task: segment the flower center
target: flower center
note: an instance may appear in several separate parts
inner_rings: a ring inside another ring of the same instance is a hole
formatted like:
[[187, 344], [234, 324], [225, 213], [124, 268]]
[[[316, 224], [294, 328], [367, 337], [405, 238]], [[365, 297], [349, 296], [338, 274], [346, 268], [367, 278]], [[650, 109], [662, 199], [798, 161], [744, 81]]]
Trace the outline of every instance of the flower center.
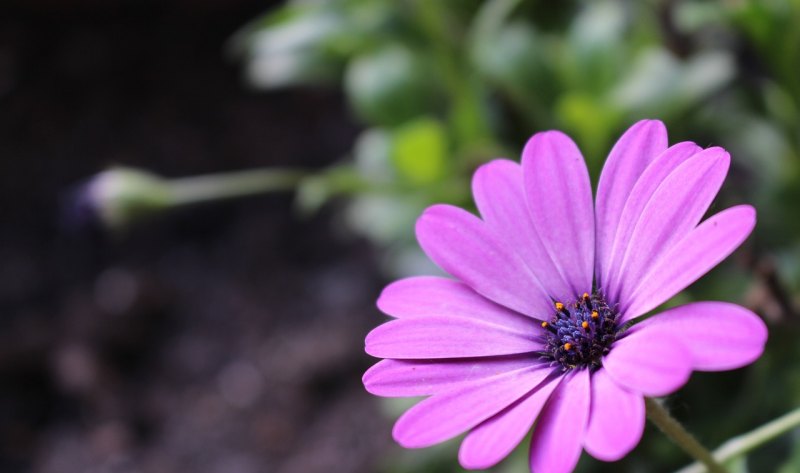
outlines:
[[555, 302], [555, 315], [548, 321], [542, 322], [541, 326], [545, 329], [544, 338], [545, 348], [541, 353], [542, 357], [562, 366], [564, 370], [579, 368], [598, 369], [602, 364], [602, 357], [609, 352], [621, 328], [617, 323], [618, 311], [608, 305], [602, 293], [596, 291], [592, 296], [586, 293], [576, 302], [566, 305], [560, 302]]

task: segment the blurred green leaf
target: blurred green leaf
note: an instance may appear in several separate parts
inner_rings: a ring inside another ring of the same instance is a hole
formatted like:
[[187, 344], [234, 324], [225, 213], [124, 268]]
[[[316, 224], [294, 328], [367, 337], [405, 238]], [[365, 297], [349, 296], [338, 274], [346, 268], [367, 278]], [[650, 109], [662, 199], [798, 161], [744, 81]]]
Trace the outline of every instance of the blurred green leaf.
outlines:
[[747, 464], [746, 457], [740, 457], [735, 459], [734, 459], [727, 463], [726, 466], [728, 469], [729, 473], [750, 473]]
[[269, 89], [300, 85], [311, 85], [325, 83], [337, 78], [349, 57], [373, 42], [370, 38], [390, 24], [394, 13], [391, 2], [367, 0], [333, 0], [324, 2], [308, 1], [291, 3], [275, 10], [246, 26], [231, 39], [228, 52], [236, 56], [247, 57], [247, 79], [256, 87]]
[[414, 223], [428, 202], [418, 199], [401, 199], [395, 194], [373, 194], [362, 194], [353, 199], [346, 211], [346, 218], [350, 227], [374, 241], [384, 245], [388, 245], [397, 239], [398, 235], [413, 234]]
[[441, 180], [445, 175], [448, 169], [448, 143], [445, 127], [438, 121], [431, 118], [421, 118], [399, 128], [392, 134], [392, 148], [391, 157], [400, 177], [415, 185], [426, 185]]
[[289, 6], [270, 15], [267, 27], [241, 34], [238, 49], [244, 49], [249, 58], [247, 69], [247, 78], [255, 86], [265, 88], [277, 88], [289, 85], [321, 83], [334, 78], [340, 69], [340, 61], [326, 51], [323, 45], [348, 27], [347, 19], [339, 13], [326, 9], [296, 8]]
[[778, 469], [776, 473], [797, 473], [800, 469], [800, 438], [795, 434], [791, 455], [785, 463]]
[[475, 44], [472, 52], [473, 62], [480, 73], [507, 94], [521, 112], [534, 120], [545, 121], [548, 113], [546, 108], [556, 96], [558, 83], [555, 79], [551, 64], [553, 51], [552, 46], [546, 39], [537, 34], [531, 25], [520, 21], [516, 21], [508, 24], [494, 35], [485, 37], [479, 42]]
[[589, 94], [580, 92], [570, 92], [562, 95], [556, 106], [556, 112], [559, 119], [565, 128], [573, 133], [575, 138], [581, 146], [585, 157], [594, 171], [599, 171], [606, 154], [612, 131], [616, 129], [622, 117], [622, 113], [610, 105]]
[[396, 170], [391, 160], [392, 146], [392, 141], [391, 134], [383, 129], [373, 128], [365, 131], [358, 137], [353, 149], [354, 161], [355, 166], [358, 171], [364, 178], [377, 183], [385, 183], [393, 181], [396, 176]]
[[359, 56], [350, 63], [347, 69], [345, 79], [345, 89], [355, 111], [367, 122], [385, 126], [396, 126], [416, 116], [434, 112], [438, 108], [436, 101], [438, 87], [435, 76], [431, 75], [432, 65], [418, 52], [398, 44], [390, 44]]
[[683, 63], [665, 49], [653, 48], [643, 53], [634, 64], [628, 76], [617, 85], [611, 96], [613, 103], [626, 110], [661, 116], [673, 114], [705, 99], [731, 80], [735, 71], [733, 60], [729, 54], [724, 52], [707, 52], [699, 53]]
[[567, 36], [570, 54], [561, 56], [562, 63], [568, 64], [570, 71], [568, 79], [571, 83], [585, 91], [591, 91], [593, 95], [600, 96], [617, 80], [620, 71], [628, 56], [628, 44], [624, 41], [627, 27], [625, 7], [620, 1], [601, 0], [587, 3], [573, 22]]
[[505, 29], [509, 17], [516, 7], [522, 3], [522, 0], [491, 0], [484, 2], [476, 13], [470, 28], [470, 40], [474, 45], [489, 41], [494, 37]]

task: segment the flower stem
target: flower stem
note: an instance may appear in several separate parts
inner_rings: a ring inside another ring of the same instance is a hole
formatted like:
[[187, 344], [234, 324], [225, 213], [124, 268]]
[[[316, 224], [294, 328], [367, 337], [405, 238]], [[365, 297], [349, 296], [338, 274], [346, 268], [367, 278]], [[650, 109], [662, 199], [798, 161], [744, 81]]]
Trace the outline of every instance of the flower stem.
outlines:
[[[787, 432], [800, 426], [800, 407], [751, 431], [728, 440], [721, 447], [714, 451], [713, 456], [719, 462], [724, 463], [738, 457]], [[678, 471], [678, 473], [703, 473], [704, 470], [702, 465], [697, 462]]]
[[297, 186], [301, 179], [307, 176], [306, 172], [290, 169], [278, 169], [270, 168], [184, 178], [167, 181], [173, 205], [179, 205], [244, 196], [277, 191], [290, 190]]
[[662, 432], [689, 455], [704, 465], [710, 473], [727, 473], [727, 471], [714, 457], [711, 452], [699, 443], [664, 407], [661, 402], [655, 399], [646, 397], [645, 401], [647, 416]]

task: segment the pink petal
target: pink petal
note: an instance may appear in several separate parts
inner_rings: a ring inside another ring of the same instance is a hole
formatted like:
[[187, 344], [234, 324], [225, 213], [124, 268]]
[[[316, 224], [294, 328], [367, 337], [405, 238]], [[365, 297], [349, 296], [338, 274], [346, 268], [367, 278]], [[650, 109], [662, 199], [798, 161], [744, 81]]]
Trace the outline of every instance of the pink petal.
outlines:
[[551, 371], [547, 368], [531, 367], [505, 373], [462, 386], [450, 391], [435, 395], [422, 401], [404, 413], [398, 420], [393, 429], [393, 435], [396, 441], [406, 448], [421, 448], [448, 440], [474, 427], [516, 401], [540, 384]]
[[573, 471], [579, 459], [589, 414], [591, 393], [589, 371], [583, 369], [572, 372], [558, 387], [551, 397], [534, 431], [531, 442], [530, 463], [532, 473], [565, 473]]
[[533, 221], [552, 259], [565, 277], [575, 298], [584, 292], [591, 292], [594, 264], [595, 228], [592, 192], [588, 171], [582, 156], [574, 142], [562, 132], [549, 131], [535, 134], [524, 147], [522, 162], [526, 197]]
[[543, 349], [541, 342], [535, 339], [536, 332], [523, 333], [475, 319], [440, 316], [400, 319], [385, 323], [372, 330], [366, 337], [365, 352], [377, 358], [420, 359], [456, 358], [507, 355], [532, 352]]
[[529, 354], [523, 356], [436, 361], [432, 360], [419, 360], [412, 361], [387, 359], [379, 362], [371, 367], [363, 376], [363, 382], [367, 391], [375, 395], [389, 397], [410, 397], [437, 394], [454, 388], [459, 385], [494, 376], [498, 374], [531, 366], [540, 363], [537, 356], [533, 359]]
[[446, 205], [435, 205], [428, 208], [418, 220], [416, 228], [418, 241], [428, 256], [443, 269], [468, 285], [477, 292], [495, 302], [518, 312], [537, 318], [548, 318], [552, 310], [551, 300], [536, 278], [510, 244], [501, 240], [490, 231], [482, 221], [473, 215], [457, 207]]
[[616, 298], [618, 294], [618, 288], [619, 270], [632, 234], [644, 208], [650, 200], [653, 194], [666, 177], [685, 161], [703, 149], [691, 142], [683, 142], [672, 146], [655, 158], [640, 176], [630, 193], [626, 201], [615, 233], [611, 242], [602, 242], [605, 247], [611, 246], [612, 250], [604, 255], [608, 262], [604, 264], [602, 272], [598, 272], [598, 286], [604, 289], [607, 295]]
[[639, 394], [633, 393], [617, 385], [610, 377], [605, 369], [600, 369], [592, 375], [591, 386], [592, 393], [591, 412], [584, 442], [584, 447], [588, 453], [600, 460], [607, 461], [617, 461], [629, 453], [639, 442], [643, 433], [645, 422], [645, 413], [644, 398]]
[[[619, 293], [625, 293], [627, 288], [636, 286], [656, 260], [676, 242], [685, 237], [698, 223], [716, 195], [726, 175], [730, 160], [728, 153], [720, 148], [710, 148], [694, 156], [683, 163], [663, 181], [645, 207], [631, 236], [623, 262], [620, 268]], [[623, 311], [627, 308], [628, 301], [617, 299]]]
[[459, 462], [465, 469], [485, 469], [493, 466], [505, 458], [521, 441], [531, 428], [546, 402], [561, 380], [561, 376], [542, 383], [535, 391], [481, 424], [470, 432], [462, 443], [459, 452]]
[[511, 244], [553, 299], [558, 300], [567, 300], [575, 295], [558, 268], [552, 260], [534, 226], [525, 199], [522, 168], [519, 164], [508, 160], [498, 159], [482, 166], [475, 172], [472, 183], [473, 193], [478, 208], [485, 222], [500, 237], [506, 242]]
[[697, 370], [710, 371], [717, 371], [735, 369], [751, 363], [761, 356], [768, 336], [766, 325], [756, 314], [740, 306], [724, 302], [698, 302], [677, 307], [651, 317], [637, 325], [643, 332], [663, 334], [679, 339], [688, 350], [693, 368]]
[[671, 393], [687, 382], [691, 372], [691, 355], [678, 339], [670, 334], [658, 331], [644, 330], [635, 325], [624, 338], [617, 340], [603, 360], [603, 366], [614, 381], [621, 386], [637, 393], [641, 393], [647, 396], [661, 396]]
[[477, 319], [490, 323], [514, 329], [520, 332], [529, 332], [536, 323], [527, 317], [494, 303], [477, 293], [465, 284], [455, 280], [431, 276], [422, 276], [403, 279], [392, 283], [383, 290], [377, 302], [378, 307], [387, 314], [399, 318], [442, 316]]
[[706, 220], [663, 255], [631, 293], [623, 292], [620, 299], [630, 302], [621, 320], [626, 321], [648, 312], [676, 294], [698, 279], [733, 252], [748, 237], [755, 225], [756, 218], [755, 209], [747, 205], [741, 205], [720, 212]]
[[637, 181], [651, 161], [668, 148], [667, 132], [663, 123], [657, 120], [643, 120], [636, 123], [625, 132], [612, 149], [605, 163], [598, 183], [596, 205], [597, 240], [596, 245], [596, 275], [607, 274], [614, 239], [623, 209]]

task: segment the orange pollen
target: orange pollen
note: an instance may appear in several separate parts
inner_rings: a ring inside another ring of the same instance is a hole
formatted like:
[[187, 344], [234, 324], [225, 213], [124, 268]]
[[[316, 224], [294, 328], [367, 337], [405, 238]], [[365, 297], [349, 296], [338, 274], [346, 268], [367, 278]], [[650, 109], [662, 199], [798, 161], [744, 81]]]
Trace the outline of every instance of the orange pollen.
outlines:
[[548, 322], [544, 321], [541, 324], [542, 327], [545, 328], [549, 325]]
[[571, 350], [572, 346], [573, 345], [569, 343], [565, 343], [563, 347], [567, 351]]
[[564, 309], [564, 304], [563, 304], [560, 302], [556, 302], [555, 304], [555, 308], [560, 311]]
[[586, 321], [583, 321], [581, 325], [584, 330], [588, 329], [589, 325], [590, 324]]
[[584, 300], [589, 300], [590, 297], [588, 293], [584, 293], [582, 297], [583, 297]]
[[599, 315], [597, 311], [593, 311], [591, 314], [592, 319], [596, 319], [600, 316]]

